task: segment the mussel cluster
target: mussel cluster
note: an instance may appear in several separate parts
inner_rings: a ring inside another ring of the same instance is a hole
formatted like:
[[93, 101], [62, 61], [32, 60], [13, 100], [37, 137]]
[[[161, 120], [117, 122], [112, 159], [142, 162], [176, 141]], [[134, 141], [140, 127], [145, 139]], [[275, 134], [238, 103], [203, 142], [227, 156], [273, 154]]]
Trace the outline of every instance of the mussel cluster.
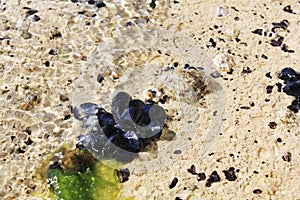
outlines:
[[111, 107], [111, 113], [107, 112], [105, 109], [94, 103], [86, 103], [82, 104], [77, 108], [73, 108], [74, 117], [83, 122], [83, 129], [87, 131], [87, 134], [79, 135], [77, 147], [81, 149], [86, 148], [98, 159], [103, 158], [114, 158], [122, 162], [128, 162], [137, 156], [137, 153], [144, 150], [147, 145], [160, 137], [166, 120], [166, 114], [163, 108], [151, 101], [149, 102], [144, 102], [137, 99], [133, 99], [127, 92], [119, 92], [113, 99]]
[[288, 95], [293, 96], [296, 98], [292, 101], [292, 104], [288, 106], [289, 107], [287, 108], [296, 113], [299, 111], [300, 107], [300, 74], [295, 71], [294, 69], [290, 68], [285, 68], [280, 72], [278, 77], [283, 80], [284, 80], [284, 84], [285, 84], [282, 90], [282, 91]]

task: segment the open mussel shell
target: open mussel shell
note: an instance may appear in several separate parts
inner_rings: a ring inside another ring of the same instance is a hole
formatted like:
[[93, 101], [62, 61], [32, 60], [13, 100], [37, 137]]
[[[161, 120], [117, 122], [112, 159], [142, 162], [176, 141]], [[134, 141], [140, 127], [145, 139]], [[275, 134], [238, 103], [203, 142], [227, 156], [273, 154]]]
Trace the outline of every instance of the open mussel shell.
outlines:
[[150, 107], [149, 112], [149, 116], [152, 122], [153, 121], [158, 121], [163, 124], [165, 123], [167, 115], [166, 114], [165, 110], [161, 107], [157, 105], [154, 105]]
[[131, 97], [128, 93], [124, 92], [120, 92], [116, 94], [117, 95], [113, 98], [112, 105], [112, 113], [115, 118], [120, 119], [125, 110], [128, 109], [129, 105], [130, 100], [131, 102]]
[[131, 118], [134, 123], [140, 124], [142, 120], [143, 114], [143, 109], [145, 105], [141, 100], [133, 100], [129, 102], [129, 113]]
[[116, 134], [113, 140], [112, 141], [115, 145], [121, 148], [126, 151], [137, 153], [139, 151], [140, 147], [139, 141], [138, 138], [134, 132], [135, 131], [127, 131], [129, 132], [124, 132], [120, 134]]

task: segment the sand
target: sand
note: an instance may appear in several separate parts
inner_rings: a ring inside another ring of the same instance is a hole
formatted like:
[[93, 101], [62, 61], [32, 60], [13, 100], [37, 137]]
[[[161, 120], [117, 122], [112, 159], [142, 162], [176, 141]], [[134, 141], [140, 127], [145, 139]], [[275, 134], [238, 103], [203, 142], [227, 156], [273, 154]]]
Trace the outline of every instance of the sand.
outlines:
[[[124, 89], [136, 98], [146, 98], [147, 89], [166, 88], [168, 95], [174, 98], [162, 105], [173, 119], [169, 121], [170, 129], [177, 133], [177, 138], [169, 142], [164, 141], [158, 142], [159, 151], [156, 156], [148, 161], [149, 157], [144, 152], [138, 159], [126, 165], [132, 172], [128, 182], [122, 183], [122, 196], [133, 196], [137, 199], [200, 199], [300, 199], [299, 136], [299, 114], [294, 114], [286, 108], [294, 98], [278, 91], [275, 84], [282, 81], [277, 78], [277, 74], [285, 67], [291, 67], [299, 71], [300, 42], [299, 21], [300, 5], [295, 1], [203, 1], [197, 0], [183, 1], [157, 1], [154, 9], [150, 7], [150, 1], [106, 1], [107, 7], [98, 8], [83, 1], [76, 3], [69, 1], [13, 1], [1, 2], [0, 29], [1, 47], [0, 62], [1, 90], [0, 129], [1, 133], [0, 172], [0, 199], [43, 199], [35, 195], [47, 192], [46, 184], [38, 179], [36, 172], [51, 153], [63, 144], [74, 146], [80, 132], [78, 122], [72, 115], [70, 107], [88, 101], [97, 102], [109, 109], [111, 99], [118, 90]], [[183, 83], [184, 77], [179, 69], [162, 72], [160, 78], [153, 80], [154, 71], [172, 66], [177, 61], [180, 68], [187, 63], [196, 67], [200, 67], [206, 78], [210, 92], [197, 102], [189, 93], [181, 97], [179, 91], [190, 86]], [[273, 22], [280, 22], [285, 19], [290, 23], [286, 29], [276, 29], [277, 34], [284, 37], [284, 42], [293, 53], [284, 52], [278, 47], [271, 46], [269, 42], [277, 36], [260, 36], [251, 32], [257, 29], [264, 29], [267, 33], [271, 32]], [[192, 165], [196, 166], [196, 171], [206, 173], [206, 181], [198, 181], [196, 176], [186, 171]], [[233, 166], [237, 179], [230, 182], [223, 172]], [[213, 183], [208, 188], [207, 180], [214, 170], [220, 177], [220, 181]], [[179, 179], [177, 184], [173, 189], [168, 188], [175, 176]], [[105, 82], [97, 83], [97, 74], [103, 74]], [[216, 71], [222, 76], [214, 79], [209, 74]], [[282, 11], [287, 5], [291, 6], [293, 13]], [[274, 86], [272, 93], [267, 93], [266, 86]], [[177, 150], [181, 150], [181, 154], [173, 154]], [[130, 20], [134, 25], [125, 25]], [[269, 72], [272, 78], [266, 77]]]

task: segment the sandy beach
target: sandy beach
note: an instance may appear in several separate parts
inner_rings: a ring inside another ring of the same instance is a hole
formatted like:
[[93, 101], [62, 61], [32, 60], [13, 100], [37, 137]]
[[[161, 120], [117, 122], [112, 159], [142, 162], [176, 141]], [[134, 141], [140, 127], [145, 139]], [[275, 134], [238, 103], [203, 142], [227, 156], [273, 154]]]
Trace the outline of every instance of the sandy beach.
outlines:
[[[129, 180], [121, 184], [121, 198], [132, 197], [136, 199], [174, 199], [178, 200], [207, 199], [300, 199], [300, 175], [299, 114], [287, 108], [295, 98], [284, 93], [279, 87], [284, 87], [284, 81], [277, 77], [283, 68], [289, 67], [300, 73], [300, 3], [296, 1], [268, 0], [264, 1], [180, 0], [145, 1], [135, 0], [104, 1], [64, 0], [23, 1], [11, 0], [0, 2], [0, 77], [0, 89], [1, 93], [0, 116], [1, 149], [0, 154], [0, 199], [47, 199], [49, 193], [47, 185], [38, 175], [52, 153], [65, 144], [74, 147], [81, 132], [79, 121], [74, 118], [71, 108], [87, 102], [94, 102], [109, 110], [114, 96], [118, 91], [127, 91], [133, 98], [148, 99], [150, 90], [157, 92], [157, 101], [166, 94], [169, 99], [158, 104], [167, 111], [167, 126], [177, 134], [171, 141], [165, 140], [158, 141], [155, 153], [141, 152], [138, 158], [123, 166], [130, 170]], [[199, 77], [203, 78], [207, 91], [202, 91]], [[99, 81], [99, 75], [103, 76], [103, 81]]]

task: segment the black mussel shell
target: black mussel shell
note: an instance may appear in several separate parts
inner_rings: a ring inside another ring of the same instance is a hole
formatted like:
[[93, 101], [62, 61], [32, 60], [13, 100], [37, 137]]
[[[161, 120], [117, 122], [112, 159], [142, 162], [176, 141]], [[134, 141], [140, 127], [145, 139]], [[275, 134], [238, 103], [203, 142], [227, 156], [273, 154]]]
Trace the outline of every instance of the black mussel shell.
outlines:
[[143, 102], [140, 100], [133, 100], [129, 102], [129, 113], [133, 122], [138, 124], [142, 121], [143, 113], [143, 107], [145, 106], [144, 102]]
[[300, 80], [296, 80], [298, 81], [294, 81], [287, 84], [283, 87], [283, 92], [284, 92], [288, 95], [297, 97], [298, 96], [300, 95]]
[[129, 105], [130, 100], [131, 102], [131, 97], [128, 93], [124, 92], [120, 92], [113, 98], [112, 105], [112, 114], [113, 114], [115, 118], [120, 119], [125, 110], [128, 109]]
[[98, 117], [99, 123], [101, 127], [104, 126], [112, 125], [112, 126], [116, 125], [115, 119], [114, 118], [112, 114], [110, 113], [102, 113], [98, 115]]
[[300, 96], [297, 96], [299, 97], [295, 97], [297, 98], [291, 102], [293, 103], [287, 107], [289, 109], [295, 113], [299, 113], [298, 112], [300, 108], [300, 104], [299, 99], [300, 101]]
[[281, 79], [285, 81], [293, 81], [299, 79], [299, 76], [295, 70], [291, 68], [286, 68], [282, 69], [282, 70], [278, 76]]
[[138, 138], [134, 132], [132, 131], [127, 132], [119, 131], [118, 134], [114, 135], [114, 137], [112, 137], [111, 142], [118, 147], [126, 151], [137, 153], [139, 151], [140, 147]]
[[141, 125], [148, 125], [151, 121], [149, 113], [150, 110], [153, 105], [154, 104], [148, 104], [144, 106], [143, 109], [143, 117]]
[[102, 113], [98, 115], [98, 120], [101, 127], [104, 133], [107, 137], [109, 137], [114, 134], [115, 134], [116, 129], [115, 127], [116, 123], [114, 118], [112, 114], [108, 113]]
[[156, 120], [164, 124], [167, 116], [165, 110], [161, 107], [157, 105], [153, 105], [153, 107], [152, 105], [149, 111], [149, 114], [151, 121], [156, 121]]
[[128, 132], [126, 132], [122, 135], [124, 139], [125, 148], [122, 149], [132, 152], [136, 152], [135, 153], [139, 151], [140, 147], [139, 141], [137, 135], [132, 131]]

